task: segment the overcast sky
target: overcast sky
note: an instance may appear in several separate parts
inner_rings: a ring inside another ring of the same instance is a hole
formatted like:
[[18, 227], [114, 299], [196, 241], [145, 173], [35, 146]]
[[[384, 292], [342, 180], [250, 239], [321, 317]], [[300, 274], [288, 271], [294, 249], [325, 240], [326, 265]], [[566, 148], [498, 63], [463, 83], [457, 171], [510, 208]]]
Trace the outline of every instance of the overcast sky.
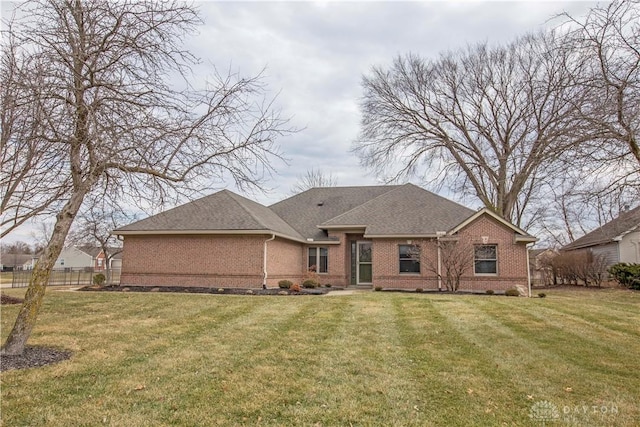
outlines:
[[576, 16], [582, 16], [594, 2], [477, 2], [418, 1], [410, 2], [354, 2], [211, 2], [199, 3], [206, 25], [192, 42], [194, 52], [206, 62], [210, 61], [220, 68], [229, 67], [247, 75], [254, 75], [266, 67], [265, 80], [272, 92], [279, 92], [278, 104], [285, 116], [292, 118], [292, 124], [304, 130], [279, 141], [289, 164], [274, 164], [278, 173], [267, 185], [274, 190], [265, 195], [256, 194], [251, 197], [265, 204], [271, 204], [287, 196], [295, 182], [311, 167], [337, 178], [338, 185], [362, 185], [377, 184], [377, 179], [359, 166], [358, 159], [350, 153], [351, 144], [358, 135], [360, 117], [358, 107], [362, 92], [360, 79], [375, 65], [388, 65], [397, 54], [412, 52], [425, 57], [435, 57], [443, 52], [479, 42], [503, 43], [523, 33], [558, 24], [558, 20], [549, 22], [554, 15], [566, 11]]
[[[196, 2], [201, 11], [205, 24], [197, 35], [187, 41], [189, 49], [202, 59], [204, 65], [196, 71], [205, 74], [210, 63], [222, 70], [231, 69], [247, 76], [255, 75], [265, 68], [264, 80], [273, 96], [279, 92], [277, 103], [283, 113], [300, 132], [279, 140], [282, 151], [289, 162], [273, 164], [277, 173], [266, 185], [273, 190], [266, 194], [253, 194], [248, 196], [266, 205], [285, 199], [298, 178], [313, 167], [333, 176], [340, 185], [373, 185], [379, 181], [359, 166], [358, 159], [350, 153], [351, 144], [358, 135], [360, 118], [358, 106], [361, 95], [361, 78], [375, 65], [387, 65], [399, 54], [411, 52], [424, 57], [434, 57], [442, 52], [482, 41], [494, 43], [506, 42], [524, 33], [555, 25], [558, 21], [548, 22], [553, 15], [566, 11], [575, 16], [583, 16], [594, 2], [481, 2], [477, 1], [455, 2], [450, 1], [378, 2], [225, 2]], [[7, 241], [29, 240], [30, 229], [17, 230]]]

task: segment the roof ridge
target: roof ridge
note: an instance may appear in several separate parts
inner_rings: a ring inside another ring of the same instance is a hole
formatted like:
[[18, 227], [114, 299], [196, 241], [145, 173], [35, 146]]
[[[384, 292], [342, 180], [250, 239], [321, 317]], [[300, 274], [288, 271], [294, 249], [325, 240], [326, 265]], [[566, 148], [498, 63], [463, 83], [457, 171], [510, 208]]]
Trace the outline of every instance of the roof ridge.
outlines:
[[[323, 224], [331, 221], [339, 219], [339, 218], [348, 214], [355, 210], [360, 208], [378, 199], [379, 198], [408, 185], [414, 185], [409, 183], [406, 183], [401, 185], [387, 186], [379, 186], [382, 187], [389, 187], [389, 190], [361, 204], [356, 206], [351, 209], [340, 214], [334, 217], [328, 219], [323, 222]], [[320, 225], [322, 224], [317, 224]]]
[[225, 189], [223, 191], [228, 193], [232, 200], [239, 206], [255, 220], [255, 221], [266, 229], [274, 231], [264, 223], [262, 219], [258, 217], [237, 198], [241, 198], [243, 202], [244, 200], [249, 201], [268, 209], [272, 212], [268, 207], [237, 194], [229, 190]]

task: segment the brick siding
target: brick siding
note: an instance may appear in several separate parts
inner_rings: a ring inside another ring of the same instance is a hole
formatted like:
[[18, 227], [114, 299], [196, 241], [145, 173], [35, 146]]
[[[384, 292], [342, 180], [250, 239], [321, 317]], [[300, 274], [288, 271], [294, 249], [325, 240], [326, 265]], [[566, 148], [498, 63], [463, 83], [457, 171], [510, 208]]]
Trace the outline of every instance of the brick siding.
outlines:
[[264, 241], [270, 236], [223, 236], [201, 235], [164, 235], [160, 236], [126, 236], [124, 240], [123, 253], [123, 262], [121, 280], [121, 285], [239, 287], [251, 287], [256, 288], [262, 286], [263, 248]]

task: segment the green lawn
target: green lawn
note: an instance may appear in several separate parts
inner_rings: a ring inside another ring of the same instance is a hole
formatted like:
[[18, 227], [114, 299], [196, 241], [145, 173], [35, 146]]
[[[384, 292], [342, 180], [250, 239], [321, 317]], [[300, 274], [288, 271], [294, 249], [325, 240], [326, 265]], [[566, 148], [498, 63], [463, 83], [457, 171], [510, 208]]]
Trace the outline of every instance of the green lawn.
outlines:
[[[75, 351], [72, 359], [49, 367], [1, 373], [2, 426], [90, 426], [103, 425], [124, 426], [197, 425], [420, 426], [537, 425], [640, 426], [640, 369], [640, 293], [618, 290], [582, 291], [548, 291], [545, 299], [373, 292], [344, 296], [267, 297], [146, 293], [81, 293], [49, 290], [31, 343], [58, 346]], [[19, 307], [2, 306], [2, 339], [6, 336]], [[20, 295], [20, 290], [8, 290], [9, 295]]]

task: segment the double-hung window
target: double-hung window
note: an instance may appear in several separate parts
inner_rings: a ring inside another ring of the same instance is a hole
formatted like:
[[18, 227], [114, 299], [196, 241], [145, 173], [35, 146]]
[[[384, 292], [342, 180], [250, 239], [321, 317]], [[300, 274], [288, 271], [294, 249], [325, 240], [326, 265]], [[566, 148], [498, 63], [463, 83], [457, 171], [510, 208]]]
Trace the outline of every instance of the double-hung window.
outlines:
[[420, 273], [420, 247], [416, 245], [399, 245], [399, 273]]
[[318, 273], [328, 273], [328, 248], [324, 247], [309, 247], [308, 250], [308, 265], [307, 263], [308, 270], [317, 272]]
[[497, 274], [497, 245], [476, 245], [474, 248], [474, 266], [475, 274]]

